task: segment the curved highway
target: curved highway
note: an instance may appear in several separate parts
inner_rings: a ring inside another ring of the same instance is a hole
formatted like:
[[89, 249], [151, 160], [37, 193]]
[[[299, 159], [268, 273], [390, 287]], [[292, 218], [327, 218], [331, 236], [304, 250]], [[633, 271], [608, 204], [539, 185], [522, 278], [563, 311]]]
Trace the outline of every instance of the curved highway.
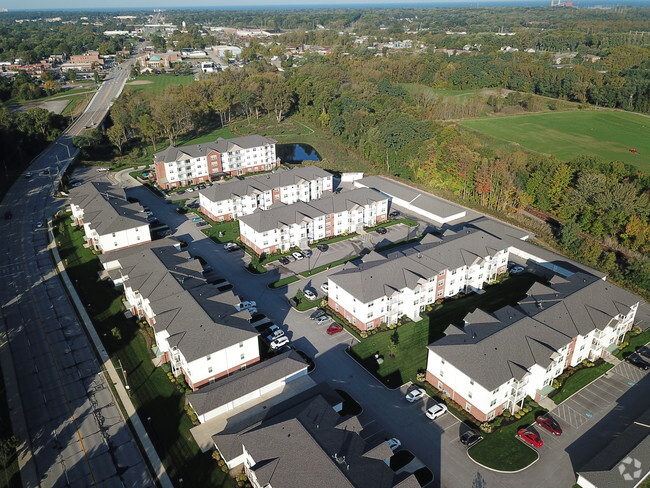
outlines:
[[52, 197], [58, 175], [77, 153], [70, 140], [85, 130], [101, 124], [113, 100], [121, 92], [133, 61], [129, 60], [114, 70], [100, 88], [85, 111], [58, 140], [41, 153], [30, 166], [31, 178], [22, 178], [12, 186], [2, 203], [0, 270], [0, 355], [14, 433], [20, 442], [18, 454], [23, 487], [154, 487], [150, 473], [106, 383], [90, 342], [67, 295], [60, 277], [56, 274], [48, 244], [47, 219], [65, 203]]

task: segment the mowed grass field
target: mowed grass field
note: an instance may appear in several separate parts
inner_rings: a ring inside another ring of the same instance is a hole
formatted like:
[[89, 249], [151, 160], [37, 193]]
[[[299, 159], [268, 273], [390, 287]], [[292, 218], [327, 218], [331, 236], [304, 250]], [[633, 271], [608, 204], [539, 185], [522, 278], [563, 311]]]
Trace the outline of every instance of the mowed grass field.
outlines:
[[[570, 111], [477, 119], [461, 121], [461, 125], [503, 140], [514, 142], [535, 151], [554, 155], [564, 161], [581, 154], [597, 155], [606, 161], [619, 160], [633, 165], [645, 172], [650, 172], [650, 118], [634, 113], [611, 111]], [[630, 153], [631, 148], [637, 149], [638, 154]]]
[[161, 93], [170, 85], [186, 85], [192, 82], [194, 79], [193, 75], [145, 75], [143, 76], [138, 76], [135, 80], [127, 82], [126, 87], [131, 90], [142, 90], [154, 92], [155, 94]]

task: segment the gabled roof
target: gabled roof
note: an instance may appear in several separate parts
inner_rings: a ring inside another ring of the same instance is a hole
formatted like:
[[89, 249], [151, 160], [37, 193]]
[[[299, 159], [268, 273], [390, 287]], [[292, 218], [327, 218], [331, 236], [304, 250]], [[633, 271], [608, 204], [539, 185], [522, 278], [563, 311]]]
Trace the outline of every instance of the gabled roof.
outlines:
[[428, 349], [457, 367], [488, 390], [492, 390], [513, 378], [519, 380], [536, 364], [545, 368], [551, 363], [553, 354], [579, 335], [584, 336], [595, 329], [602, 330], [618, 313], [628, 313], [630, 308], [639, 301], [637, 297], [597, 277], [583, 271], [549, 285], [536, 283], [530, 288], [527, 296], [514, 307], [505, 307], [493, 313], [476, 311], [464, 317], [466, 325], [461, 329], [451, 325], [447, 328], [445, 337], [429, 345]]
[[306, 166], [289, 170], [279, 169], [271, 173], [247, 177], [242, 180], [235, 178], [222, 183], [216, 183], [212, 186], [198, 192], [212, 202], [216, 202], [258, 194], [289, 186], [302, 184], [305, 182], [313, 181], [322, 178], [332, 178], [332, 175], [324, 170], [315, 166]]
[[338, 272], [328, 277], [332, 282], [351, 293], [362, 303], [367, 303], [405, 288], [413, 288], [422, 280], [428, 280], [435, 277], [442, 271], [472, 264], [509, 247], [506, 243], [491, 235], [477, 230], [459, 233], [444, 239], [424, 237], [418, 246], [402, 251], [392, 252], [384, 259], [372, 252], [369, 259], [364, 258], [361, 264], [348, 263]]
[[[136, 203], [131, 203], [127, 201], [123, 190], [115, 187], [106, 182], [89, 182], [70, 190], [70, 199], [71, 203], [83, 209], [83, 222], [87, 224], [101, 236], [134, 228], [148, 226], [145, 215], [141, 213], [142, 207]], [[148, 227], [143, 237], [150, 238]]]
[[329, 195], [317, 200], [313, 200], [308, 203], [300, 202], [288, 205], [282, 204], [277, 204], [266, 210], [257, 209], [254, 213], [241, 217], [240, 220], [257, 232], [264, 232], [310, 221], [323, 216], [352, 209], [358, 206], [386, 200], [384, 196], [373, 190], [362, 188], [338, 194]]
[[165, 150], [154, 154], [154, 162], [171, 162], [189, 158], [194, 158], [205, 157], [210, 152], [215, 151], [222, 154], [238, 150], [269, 145], [273, 145], [277, 142], [273, 139], [257, 135], [251, 135], [229, 139], [218, 138], [215, 142], [183, 146], [182, 147], [170, 146]]
[[265, 361], [261, 362], [218, 382], [204, 387], [188, 395], [188, 400], [198, 415], [202, 415], [247, 395], [263, 387], [307, 369], [308, 365], [295, 351], [289, 351]]

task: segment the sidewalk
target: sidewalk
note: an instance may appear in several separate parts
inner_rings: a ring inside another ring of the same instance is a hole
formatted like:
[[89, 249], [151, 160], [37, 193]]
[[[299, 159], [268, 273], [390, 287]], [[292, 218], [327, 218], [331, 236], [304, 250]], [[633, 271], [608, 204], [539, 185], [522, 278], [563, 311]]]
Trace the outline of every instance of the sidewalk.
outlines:
[[51, 221], [48, 221], [48, 229], [50, 240], [49, 247], [51, 251], [61, 278], [78, 312], [84, 326], [90, 337], [104, 367], [114, 387], [127, 414], [133, 428], [133, 432], [138, 438], [144, 450], [143, 454], [147, 457], [150, 464], [153, 468], [158, 482], [162, 488], [173, 488], [173, 485], [131, 401], [128, 393], [123, 384], [88, 315], [61, 261], [51, 228]]

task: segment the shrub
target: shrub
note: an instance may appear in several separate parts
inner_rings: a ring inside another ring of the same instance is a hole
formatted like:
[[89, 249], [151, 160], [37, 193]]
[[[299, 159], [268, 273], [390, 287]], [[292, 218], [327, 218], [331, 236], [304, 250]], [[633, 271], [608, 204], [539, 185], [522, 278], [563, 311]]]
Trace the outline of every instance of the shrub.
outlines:
[[512, 415], [510, 411], [510, 410], [507, 409], [503, 411], [502, 415], [506, 418], [512, 417], [510, 416]]
[[365, 338], [364, 339], [368, 337], [368, 335], [367, 331], [361, 331], [360, 334], [361, 338]]
[[485, 422], [480, 425], [480, 430], [488, 434], [492, 432], [494, 428], [490, 423]]

